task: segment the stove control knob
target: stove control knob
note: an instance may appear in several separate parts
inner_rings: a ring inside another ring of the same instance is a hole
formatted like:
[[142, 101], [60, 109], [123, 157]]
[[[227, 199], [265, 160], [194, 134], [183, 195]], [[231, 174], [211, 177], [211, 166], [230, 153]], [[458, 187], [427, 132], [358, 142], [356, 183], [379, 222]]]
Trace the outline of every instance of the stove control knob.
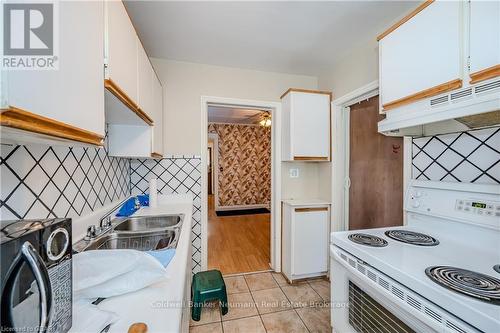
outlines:
[[418, 208], [420, 206], [420, 202], [415, 200], [416, 201], [413, 201], [411, 205], [412, 205], [413, 208]]
[[415, 194], [416, 199], [417, 198], [422, 197], [422, 192], [420, 191], [416, 191]]

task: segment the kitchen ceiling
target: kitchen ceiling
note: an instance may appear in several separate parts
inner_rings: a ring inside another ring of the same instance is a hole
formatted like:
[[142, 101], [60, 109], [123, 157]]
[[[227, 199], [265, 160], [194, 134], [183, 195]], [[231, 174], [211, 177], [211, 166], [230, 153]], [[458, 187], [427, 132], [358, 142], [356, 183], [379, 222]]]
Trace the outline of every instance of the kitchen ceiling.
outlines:
[[400, 18], [418, 6], [419, 2], [407, 1], [370, 1], [294, 2], [249, 2], [133, 1], [125, 1], [127, 9], [149, 56], [174, 60], [284, 73], [312, 75], [316, 75], [329, 68], [337, 61], [349, 55], [354, 49], [371, 44], [376, 47], [376, 36]]
[[267, 111], [262, 110], [237, 108], [218, 106], [208, 106], [208, 123], [218, 123], [251, 124], [258, 124], [259, 122]]

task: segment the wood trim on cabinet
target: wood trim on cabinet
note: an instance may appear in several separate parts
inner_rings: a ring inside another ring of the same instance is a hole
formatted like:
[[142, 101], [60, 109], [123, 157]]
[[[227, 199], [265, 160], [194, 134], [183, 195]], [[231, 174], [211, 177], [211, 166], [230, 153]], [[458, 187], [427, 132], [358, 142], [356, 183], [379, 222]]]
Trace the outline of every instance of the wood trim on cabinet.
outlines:
[[10, 107], [1, 109], [0, 118], [0, 125], [13, 128], [50, 136], [75, 141], [100, 146], [102, 146], [104, 137], [102, 135], [73, 126], [65, 123], [41, 116], [13, 106], [8, 106]]
[[328, 211], [328, 207], [306, 207], [304, 208], [294, 208], [295, 212], [306, 212], [323, 211]]
[[475, 72], [470, 74], [470, 84], [474, 84], [485, 80], [499, 76], [500, 76], [500, 64], [493, 66], [480, 71]]
[[153, 120], [127, 95], [113, 80], [109, 79], [104, 79], [104, 87], [114, 95], [132, 111], [147, 124], [150, 126], [153, 126]]
[[293, 88], [289, 88], [286, 92], [281, 95], [280, 99], [281, 99], [287, 95], [288, 93], [293, 92], [311, 93], [316, 94], [322, 94], [329, 95], [330, 99], [331, 102], [332, 98], [332, 92], [328, 91], [313, 90], [307, 89]]
[[388, 111], [395, 108], [408, 104], [410, 104], [419, 100], [437, 95], [443, 93], [451, 91], [462, 87], [462, 79], [456, 79], [436, 86], [402, 98], [382, 105], [383, 107], [383, 111]]
[[379, 41], [389, 34], [408, 21], [419, 13], [424, 9], [434, 2], [436, 0], [427, 0], [422, 3], [415, 9], [400, 20], [394, 24], [389, 28], [378, 36], [377, 37], [377, 41]]
[[155, 152], [152, 152], [151, 155], [152, 158], [158, 159], [162, 159], [163, 157], [163, 155], [159, 153]]
[[293, 159], [295, 161], [329, 161], [329, 158], [327, 157], [323, 157], [305, 156], [294, 156]]

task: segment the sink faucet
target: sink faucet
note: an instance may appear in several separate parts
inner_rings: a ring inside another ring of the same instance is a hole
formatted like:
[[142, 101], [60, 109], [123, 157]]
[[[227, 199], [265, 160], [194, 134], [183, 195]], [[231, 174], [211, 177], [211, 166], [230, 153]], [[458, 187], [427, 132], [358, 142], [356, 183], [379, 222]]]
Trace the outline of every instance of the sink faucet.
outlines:
[[101, 228], [96, 226], [97, 225], [92, 225], [87, 228], [87, 232], [85, 238], [86, 240], [90, 240], [96, 237], [100, 234]]
[[[122, 201], [116, 206], [102, 217], [99, 224], [100, 227], [105, 229], [111, 227], [112, 221], [112, 217], [113, 213], [123, 205], [129, 198], [127, 198]], [[136, 200], [138, 200], [137, 198], [136, 196]]]

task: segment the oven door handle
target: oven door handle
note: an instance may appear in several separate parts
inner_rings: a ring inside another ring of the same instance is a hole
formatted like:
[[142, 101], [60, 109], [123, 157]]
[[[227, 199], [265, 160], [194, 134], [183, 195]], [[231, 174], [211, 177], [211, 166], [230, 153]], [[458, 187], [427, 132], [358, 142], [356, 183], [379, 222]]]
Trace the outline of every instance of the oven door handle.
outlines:
[[15, 329], [11, 311], [12, 307], [12, 298], [14, 290], [14, 285], [18, 274], [22, 267], [23, 261], [26, 261], [35, 278], [39, 290], [40, 298], [40, 322], [38, 332], [46, 332], [48, 327], [52, 309], [52, 291], [48, 271], [42, 259], [30, 242], [26, 241], [21, 247], [20, 251], [14, 260], [13, 264], [6, 277], [6, 281], [2, 289], [2, 293], [1, 298], [2, 302], [1, 307], [1, 326], [2, 330]]

